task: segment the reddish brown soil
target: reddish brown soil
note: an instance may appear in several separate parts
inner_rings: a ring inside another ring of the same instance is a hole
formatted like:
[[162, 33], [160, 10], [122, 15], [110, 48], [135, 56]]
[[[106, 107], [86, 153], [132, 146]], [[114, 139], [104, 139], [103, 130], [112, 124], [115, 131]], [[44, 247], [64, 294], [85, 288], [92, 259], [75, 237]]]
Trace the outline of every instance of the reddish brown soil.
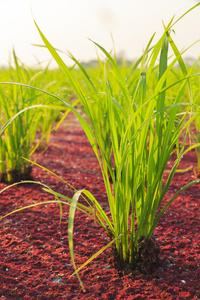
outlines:
[[[80, 272], [86, 291], [82, 292], [76, 276], [70, 277], [73, 271], [68, 248], [68, 238], [67, 231], [69, 206], [64, 207], [63, 217], [61, 226], [59, 226], [59, 206], [54, 204], [38, 206], [10, 216], [0, 221], [0, 298], [5, 299], [140, 299], [200, 299], [200, 232], [199, 207], [200, 185], [194, 185], [177, 198], [162, 218], [155, 232], [155, 236], [160, 245], [162, 262], [159, 268], [150, 275], [141, 274], [137, 271], [130, 273], [116, 268], [113, 258], [112, 249], [108, 249]], [[78, 189], [86, 188], [92, 192], [107, 212], [108, 205], [103, 181], [97, 161], [79, 124], [75, 122], [71, 127], [66, 126], [61, 128], [53, 135], [48, 149], [43, 153], [37, 152], [34, 157], [38, 157], [37, 162], [53, 171]], [[83, 263], [96, 252], [108, 243], [108, 238], [102, 229], [94, 224], [93, 220], [77, 211], [75, 220], [74, 237], [75, 257], [77, 266]], [[54, 198], [44, 192], [41, 187], [35, 184], [27, 184], [10, 188], [0, 195], [0, 212], [1, 216], [23, 206]], [[34, 165], [33, 170], [33, 176], [35, 180], [45, 183], [58, 192], [69, 196], [73, 196], [73, 191], [66, 185], [50, 174]], [[178, 189], [195, 178], [194, 171], [190, 170], [184, 173], [177, 173], [167, 195], [166, 200]], [[197, 168], [197, 161], [195, 152], [191, 152], [181, 163], [181, 168], [186, 168], [192, 165]], [[0, 189], [4, 188], [6, 184], [0, 183]]]

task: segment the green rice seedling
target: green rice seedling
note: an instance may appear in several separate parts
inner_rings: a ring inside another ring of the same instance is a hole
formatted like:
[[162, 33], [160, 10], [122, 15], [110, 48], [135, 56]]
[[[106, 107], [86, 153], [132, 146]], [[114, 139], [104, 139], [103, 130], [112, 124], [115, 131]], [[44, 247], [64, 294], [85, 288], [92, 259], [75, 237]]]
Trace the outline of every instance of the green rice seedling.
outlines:
[[[154, 230], [163, 214], [178, 195], [188, 187], [200, 181], [195, 180], [182, 187], [164, 204], [163, 201], [183, 155], [198, 145], [187, 146], [186, 141], [189, 126], [199, 114], [199, 107], [193, 102], [191, 81], [193, 68], [187, 70], [185, 63], [171, 36], [171, 29], [177, 21], [173, 23], [174, 17], [166, 27], [164, 24], [164, 33], [155, 45], [151, 46], [154, 36], [150, 39], [143, 55], [135, 65], [129, 77], [121, 70], [116, 61], [104, 48], [95, 42], [93, 42], [107, 58], [104, 67], [104, 80], [100, 90], [93, 82], [92, 78], [82, 70], [86, 81], [91, 87], [92, 92], [89, 99], [70, 69], [66, 65], [35, 23], [45, 45], [71, 84], [84, 109], [84, 116], [67, 101], [60, 99], [76, 116], [80, 122], [93, 149], [101, 168], [107, 194], [111, 217], [107, 216], [100, 203], [89, 191], [85, 190], [76, 191], [72, 200], [57, 192], [45, 187], [46, 191], [54, 195], [59, 204], [62, 216], [62, 204], [70, 204], [68, 231], [70, 254], [76, 274], [107, 247], [114, 243], [117, 254], [123, 263], [142, 270], [147, 271], [158, 262], [158, 247], [153, 237]], [[73, 227], [76, 208], [92, 217], [98, 224], [102, 226], [111, 238], [111, 242], [80, 267], [76, 269], [73, 247]], [[182, 77], [172, 82], [168, 80], [176, 63], [180, 66]], [[174, 153], [176, 158], [165, 182], [163, 178], [167, 163]], [[168, 61], [168, 49], [170, 45], [174, 54], [172, 61]], [[81, 195], [86, 201], [85, 205], [78, 203]], [[188, 101], [181, 102], [186, 90]], [[177, 124], [177, 115], [181, 109], [183, 112]], [[112, 156], [114, 169], [111, 167], [110, 158]], [[176, 85], [176, 90], [171, 98], [172, 90]], [[195, 112], [191, 116], [190, 112], [195, 106]], [[183, 135], [183, 143], [178, 141]], [[154, 80], [154, 85], [152, 89], [152, 76]], [[105, 133], [100, 126], [105, 126]], [[200, 5], [199, 3], [187, 12]], [[5, 126], [0, 132], [2, 135]], [[109, 176], [113, 179], [110, 183]], [[99, 118], [96, 117], [99, 111]], [[104, 123], [104, 113], [106, 122]]]
[[[32, 121], [33, 116], [26, 112], [22, 118], [21, 116], [13, 122], [3, 136], [0, 137], [1, 141], [1, 155], [0, 173], [2, 174], [3, 180], [7, 182], [11, 182], [19, 179], [24, 178], [30, 174], [30, 168], [29, 164], [21, 159], [21, 156], [28, 156], [31, 146], [31, 142], [32, 138], [28, 130]], [[26, 102], [27, 96], [24, 92], [24, 90], [16, 86], [12, 86], [9, 90], [5, 90], [5, 85], [2, 85], [0, 91], [0, 124], [3, 124], [13, 116], [21, 110], [28, 106]], [[23, 81], [27, 74], [24, 68], [19, 66], [18, 60], [13, 50], [13, 55], [15, 63], [15, 69], [10, 69], [9, 79], [13, 81], [13, 76], [16, 81]], [[32, 135], [34, 132], [35, 128], [32, 122]]]
[[[25, 110], [23, 115], [19, 115], [12, 123], [0, 138], [0, 180], [2, 181], [9, 182], [20, 181], [21, 179], [30, 178], [31, 168], [29, 163], [21, 158], [24, 157], [30, 158], [38, 145], [36, 142], [36, 137], [39, 137], [39, 143], [43, 147], [47, 146], [54, 121], [58, 120], [58, 115], [60, 112], [51, 111], [47, 110], [40, 110], [35, 113], [30, 110]], [[53, 103], [50, 97], [45, 94], [41, 97], [36, 90], [30, 88], [26, 89], [15, 82], [27, 83], [30, 84], [37, 85], [41, 84], [42, 78], [43, 76], [47, 82], [43, 82], [43, 88], [54, 92], [54, 94], [59, 87], [59, 81], [50, 82], [48, 76], [46, 79], [44, 74], [49, 74], [47, 69], [43, 72], [36, 70], [31, 70], [20, 64], [14, 50], [13, 55], [15, 64], [15, 68], [10, 67], [9, 70], [4, 70], [0, 75], [4, 82], [1, 82], [0, 91], [0, 125], [5, 124], [8, 120], [19, 112], [32, 104], [39, 105], [42, 103], [49, 106], [49, 104], [53, 105], [56, 100]], [[65, 108], [60, 106], [60, 110]]]
[[[195, 142], [199, 144], [200, 146], [200, 115], [198, 115], [195, 120], [194, 125], [195, 123], [195, 132], [194, 134], [195, 138]], [[199, 147], [197, 148], [196, 149], [197, 156], [198, 166], [198, 178], [200, 175], [200, 147]], [[199, 96], [199, 94], [195, 100], [197, 101], [199, 107], [199, 101], [200, 103], [199, 98], [200, 100]]]
[[[152, 238], [154, 230], [163, 213], [180, 192], [186, 188], [184, 187], [171, 198], [159, 213], [159, 208], [173, 178], [181, 157], [193, 147], [186, 148], [185, 139], [182, 145], [177, 142], [182, 133], [196, 117], [198, 112], [187, 120], [186, 118], [191, 110], [193, 99], [189, 80], [192, 70], [187, 71], [181, 55], [176, 46], [170, 34], [173, 18], [168, 26], [164, 26], [165, 32], [150, 52], [153, 36], [148, 44], [144, 54], [140, 61], [141, 65], [132, 95], [130, 93], [126, 80], [116, 62], [106, 50], [95, 42], [93, 43], [105, 54], [107, 61], [105, 68], [105, 81], [104, 90], [99, 92], [97, 87], [93, 88], [93, 83], [91, 86], [93, 90], [92, 101], [88, 101], [77, 81], [72, 76], [70, 71], [37, 26], [39, 32], [46, 46], [58, 64], [70, 81], [80, 100], [90, 123], [85, 123], [81, 117], [76, 113], [96, 154], [101, 166], [106, 188], [112, 219], [111, 221], [103, 218], [113, 238], [117, 238], [115, 242], [116, 250], [121, 260], [135, 266], [141, 254], [139, 241], [143, 238]], [[113, 152], [115, 172], [111, 169], [105, 150], [108, 141], [104, 136], [100, 127], [104, 124], [100, 113], [98, 121], [94, 116], [100, 105], [100, 112], [104, 110], [107, 120], [106, 135], [109, 139], [109, 150]], [[166, 83], [171, 70], [178, 61], [183, 77], [169, 86]], [[163, 184], [163, 175], [168, 161], [173, 153], [176, 153], [177, 158], [165, 184]], [[153, 73], [155, 67], [159, 70], [156, 84], [151, 96], [147, 95], [148, 83]], [[166, 100], [171, 87], [177, 85], [177, 90], [174, 100], [170, 102]], [[185, 106], [187, 107], [178, 125], [175, 126], [176, 117], [179, 109]], [[169, 43], [174, 53], [175, 57], [168, 66], [168, 49]], [[186, 87], [188, 91], [188, 103], [182, 103], [182, 97]], [[112, 177], [113, 186], [109, 183], [108, 169]], [[98, 218], [102, 221], [101, 212], [96, 208], [99, 214]], [[96, 142], [100, 150], [101, 156], [96, 147]], [[88, 82], [92, 82], [91, 78], [86, 77]], [[90, 200], [94, 203], [94, 199], [91, 195]], [[154, 64], [159, 60], [158, 67]], [[173, 147], [178, 143], [177, 150]], [[100, 93], [105, 95], [103, 100]], [[137, 219], [137, 228], [134, 226]], [[165, 112], [169, 112], [167, 118]]]
[[[189, 135], [190, 140], [190, 144], [196, 143], [200, 144], [200, 115], [197, 115], [194, 121], [191, 125]], [[199, 110], [198, 109], [200, 105], [200, 101], [199, 84], [199, 78], [194, 77], [194, 78], [191, 79], [191, 83], [193, 92], [193, 102], [196, 104], [193, 109], [191, 113], [192, 114]], [[194, 150], [196, 150], [198, 166], [197, 173], [199, 174], [196, 174], [196, 170], [194, 168], [194, 172], [199, 178], [200, 174], [200, 147], [198, 147]], [[194, 72], [199, 72], [199, 66], [195, 66], [194, 68]]]
[[[196, 136], [196, 141], [199, 145], [200, 143], [200, 123], [199, 116], [197, 116], [195, 123], [196, 134], [195, 138]], [[200, 148], [199, 146], [196, 150], [197, 155], [198, 167], [198, 178], [200, 175]]]
[[39, 146], [40, 149], [45, 149], [48, 145], [50, 138], [51, 133], [55, 126], [55, 125], [62, 117], [60, 112], [63, 112], [67, 109], [64, 105], [63, 108], [56, 98], [52, 99], [51, 94], [53, 94], [63, 98], [70, 99], [72, 96], [72, 91], [69, 87], [69, 85], [63, 77], [61, 72], [59, 69], [51, 70], [48, 69], [48, 65], [45, 70], [41, 70], [37, 74], [37, 81], [34, 80], [27, 83], [30, 85], [36, 86], [45, 91], [49, 93], [49, 95], [45, 94], [40, 94], [38, 98], [38, 104], [48, 105], [54, 105], [59, 104], [59, 110], [44, 110], [40, 112], [40, 119], [38, 122], [37, 135], [39, 142], [36, 146]]

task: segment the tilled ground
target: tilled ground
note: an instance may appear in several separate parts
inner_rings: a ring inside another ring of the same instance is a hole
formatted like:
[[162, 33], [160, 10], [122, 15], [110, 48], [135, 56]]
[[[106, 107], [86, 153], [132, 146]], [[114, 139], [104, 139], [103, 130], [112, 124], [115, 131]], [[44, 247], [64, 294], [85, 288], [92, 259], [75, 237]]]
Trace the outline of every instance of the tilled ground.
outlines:
[[[57, 204], [42, 205], [19, 212], [1, 220], [0, 233], [0, 298], [7, 299], [127, 299], [200, 299], [200, 229], [199, 206], [200, 186], [196, 185], [189, 188], [176, 199], [159, 223], [154, 235], [161, 246], [161, 266], [150, 275], [141, 274], [137, 270], [129, 273], [115, 265], [112, 249], [108, 249], [99, 256], [79, 273], [87, 292], [82, 292], [76, 276], [72, 277], [73, 269], [69, 254], [67, 229], [68, 221], [68, 206], [64, 206], [62, 223], [59, 227], [60, 210]], [[108, 211], [108, 205], [104, 185], [99, 166], [85, 135], [77, 122], [72, 120], [72, 124], [67, 123], [53, 134], [49, 147], [45, 152], [37, 152], [34, 156], [40, 164], [54, 172], [72, 185], [78, 189], [87, 188], [99, 201], [105, 210]], [[110, 241], [103, 230], [90, 218], [77, 211], [75, 221], [74, 236], [75, 259], [78, 267]], [[0, 216], [24, 206], [53, 199], [53, 197], [48, 194], [37, 184], [26, 184], [13, 187], [0, 194]], [[57, 178], [38, 167], [33, 166], [33, 180], [45, 183], [54, 190], [70, 197], [73, 195], [73, 190]], [[177, 173], [167, 194], [165, 202], [177, 189], [196, 178], [193, 169], [183, 173]], [[180, 168], [185, 169], [191, 166], [197, 167], [196, 152], [192, 151], [181, 162]], [[0, 190], [6, 186], [1, 182]]]

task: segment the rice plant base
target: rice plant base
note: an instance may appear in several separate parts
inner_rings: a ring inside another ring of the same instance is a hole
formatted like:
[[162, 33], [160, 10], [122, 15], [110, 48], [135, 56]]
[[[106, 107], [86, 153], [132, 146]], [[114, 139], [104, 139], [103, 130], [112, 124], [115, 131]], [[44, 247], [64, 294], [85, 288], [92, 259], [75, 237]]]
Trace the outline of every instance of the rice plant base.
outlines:
[[160, 266], [160, 248], [159, 244], [156, 240], [155, 237], [150, 238], [146, 238], [142, 236], [138, 241], [138, 246], [139, 252], [136, 258], [136, 268], [137, 268], [142, 272], [148, 273], [152, 273], [154, 270], [156, 268]]
[[17, 182], [19, 182], [25, 180], [33, 180], [33, 176], [31, 175], [32, 171], [32, 167], [30, 166], [29, 166], [26, 171], [22, 172], [18, 171], [20, 170], [15, 169], [6, 173], [0, 173], [0, 182], [2, 182], [10, 184]]
[[135, 255], [133, 264], [127, 263], [121, 260], [120, 259], [117, 253], [116, 249], [113, 249], [114, 262], [115, 266], [119, 273], [120, 278], [124, 274], [131, 276], [133, 276], [134, 272], [137, 271], [143, 274], [150, 275], [151, 275], [158, 270], [162, 266], [163, 262], [160, 257], [160, 246], [158, 242], [156, 241], [155, 237], [149, 238], [141, 237], [138, 241], [138, 243]]

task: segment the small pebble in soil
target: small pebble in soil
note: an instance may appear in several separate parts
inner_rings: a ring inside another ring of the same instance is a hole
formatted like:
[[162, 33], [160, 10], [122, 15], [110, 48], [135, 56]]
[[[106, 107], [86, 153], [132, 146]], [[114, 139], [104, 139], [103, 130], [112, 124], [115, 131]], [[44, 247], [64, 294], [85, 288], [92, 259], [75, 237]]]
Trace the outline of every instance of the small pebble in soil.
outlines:
[[181, 280], [182, 283], [185, 284], [186, 284], [186, 281], [185, 280]]
[[59, 277], [54, 277], [56, 278], [52, 278], [51, 281], [54, 283], [58, 283], [58, 285], [59, 285], [63, 284], [62, 279]]
[[104, 268], [107, 270], [111, 267], [108, 265]]
[[162, 281], [163, 279], [163, 278], [159, 276], [157, 279], [157, 280]]
[[66, 266], [69, 267], [72, 265], [70, 264], [65, 263]]

